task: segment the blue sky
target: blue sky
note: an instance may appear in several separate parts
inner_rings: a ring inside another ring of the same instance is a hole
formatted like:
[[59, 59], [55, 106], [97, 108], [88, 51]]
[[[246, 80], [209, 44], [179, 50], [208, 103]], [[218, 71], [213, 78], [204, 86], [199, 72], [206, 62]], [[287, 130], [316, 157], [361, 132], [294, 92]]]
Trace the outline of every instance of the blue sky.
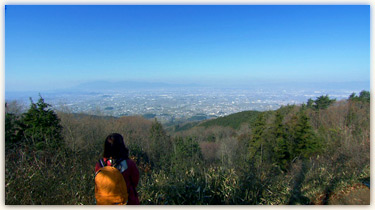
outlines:
[[31, 6], [7, 5], [5, 16], [5, 91], [28, 90], [51, 90], [73, 86], [83, 82], [102, 80], [115, 81], [138, 81], [179, 83], [242, 84], [256, 82], [335, 82], [370, 81], [370, 6], [129, 6]]

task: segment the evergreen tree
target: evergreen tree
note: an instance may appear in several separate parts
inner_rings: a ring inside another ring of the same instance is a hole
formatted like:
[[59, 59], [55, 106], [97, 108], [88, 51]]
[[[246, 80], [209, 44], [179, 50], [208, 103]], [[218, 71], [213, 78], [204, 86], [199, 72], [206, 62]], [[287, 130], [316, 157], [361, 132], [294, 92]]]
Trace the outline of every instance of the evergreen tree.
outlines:
[[297, 123], [295, 126], [293, 134], [293, 140], [292, 155], [295, 157], [299, 156], [306, 157], [307, 157], [316, 152], [320, 149], [320, 145], [318, 139], [315, 134], [310, 124], [309, 119], [305, 112], [302, 109], [298, 114], [297, 119]]
[[360, 101], [369, 102], [370, 102], [370, 92], [368, 91], [363, 90], [362, 92], [361, 90], [359, 97]]
[[349, 96], [349, 100], [353, 100], [357, 97], [355, 93], [354, 92]]
[[370, 99], [370, 92], [364, 90], [360, 92], [359, 96], [358, 96], [354, 93], [352, 93], [349, 97], [348, 101], [350, 102], [348, 112], [345, 120], [346, 126], [347, 126], [352, 130], [356, 132], [360, 132], [358, 131], [362, 129], [359, 127], [356, 129], [354, 126], [361, 120], [358, 114], [358, 111], [367, 107], [369, 107]]
[[273, 125], [273, 135], [275, 139], [275, 145], [273, 149], [274, 151], [274, 155], [276, 163], [280, 166], [281, 169], [285, 170], [287, 165], [291, 158], [290, 152], [289, 149], [290, 146], [287, 141], [285, 127], [282, 122], [283, 120], [283, 115], [279, 112], [281, 111], [276, 111], [274, 124]]
[[349, 100], [352, 101], [357, 101], [368, 102], [369, 104], [370, 100], [370, 93], [371, 92], [367, 91], [364, 90], [360, 92], [359, 96], [358, 96], [354, 93], [353, 93], [349, 96]]
[[5, 135], [6, 147], [11, 146], [21, 141], [22, 137], [22, 133], [20, 131], [20, 118], [21, 114], [20, 114], [19, 110], [14, 110], [14, 107], [10, 108], [8, 103], [5, 103]]
[[155, 120], [152, 125], [150, 131], [150, 152], [149, 156], [153, 164], [157, 167], [168, 167], [170, 163], [170, 159], [172, 150], [172, 145], [170, 137], [168, 136], [163, 128], [162, 124], [155, 119]]
[[203, 157], [201, 152], [200, 147], [197, 141], [190, 137], [177, 137], [174, 141], [174, 149], [172, 161], [173, 161], [174, 168], [178, 170], [181, 169], [187, 169], [195, 166], [200, 163]]
[[16, 115], [15, 115], [11, 113], [6, 113], [5, 116], [5, 136], [6, 146], [11, 146], [9, 145], [15, 143], [19, 142], [20, 139], [18, 135], [17, 134], [19, 130], [18, 126], [19, 122]]
[[324, 109], [328, 108], [332, 103], [336, 101], [336, 99], [330, 99], [328, 95], [324, 96], [321, 96], [317, 98], [314, 102], [314, 103], [313, 107], [317, 110]]
[[260, 113], [257, 117], [255, 122], [254, 123], [253, 135], [252, 136], [250, 140], [249, 147], [249, 158], [252, 159], [260, 164], [262, 163], [263, 157], [263, 151], [265, 130], [266, 128], [265, 115], [264, 113]]
[[51, 109], [51, 105], [45, 103], [43, 98], [41, 96], [37, 103], [34, 103], [30, 97], [31, 104], [29, 110], [22, 116], [20, 126], [21, 130], [26, 141], [29, 141], [40, 149], [46, 146], [53, 147], [57, 147], [61, 146], [62, 142], [62, 127], [60, 124], [60, 120], [55, 112]]
[[314, 100], [310, 98], [309, 98], [306, 105], [307, 108], [313, 108], [314, 102]]

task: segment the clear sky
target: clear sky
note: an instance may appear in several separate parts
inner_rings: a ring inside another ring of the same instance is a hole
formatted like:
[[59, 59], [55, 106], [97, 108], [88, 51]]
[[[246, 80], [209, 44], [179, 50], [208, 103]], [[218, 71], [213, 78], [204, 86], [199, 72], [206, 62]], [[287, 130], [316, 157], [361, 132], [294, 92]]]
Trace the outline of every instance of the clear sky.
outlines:
[[73, 86], [82, 82], [102, 80], [117, 81], [138, 81], [180, 83], [226, 83], [233, 84], [257, 82], [331, 82], [370, 81], [370, 6], [176, 6], [29, 6], [7, 5], [5, 13], [5, 90], [49, 90]]

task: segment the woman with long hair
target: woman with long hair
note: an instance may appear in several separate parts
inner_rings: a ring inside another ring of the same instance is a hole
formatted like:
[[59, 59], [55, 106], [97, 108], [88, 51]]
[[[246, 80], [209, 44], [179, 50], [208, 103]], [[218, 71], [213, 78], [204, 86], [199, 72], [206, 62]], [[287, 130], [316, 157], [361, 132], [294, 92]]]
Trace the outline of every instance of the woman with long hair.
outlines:
[[125, 166], [120, 171], [124, 178], [127, 186], [128, 194], [128, 200], [127, 205], [136, 205], [140, 204], [136, 188], [138, 184], [139, 180], [139, 171], [134, 161], [129, 158], [129, 151], [124, 142], [122, 135], [117, 133], [112, 133], [105, 139], [103, 157], [96, 164], [95, 168], [95, 172], [105, 165], [108, 166], [112, 166], [116, 163], [122, 162], [120, 164]]

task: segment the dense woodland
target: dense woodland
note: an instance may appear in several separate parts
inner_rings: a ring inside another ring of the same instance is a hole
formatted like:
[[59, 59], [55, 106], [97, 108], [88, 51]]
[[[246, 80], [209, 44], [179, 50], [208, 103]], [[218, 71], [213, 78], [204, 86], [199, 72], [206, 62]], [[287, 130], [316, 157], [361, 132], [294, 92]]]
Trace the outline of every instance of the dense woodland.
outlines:
[[[176, 125], [164, 126], [156, 120], [148, 120], [139, 116], [127, 116], [118, 118], [102, 116], [98, 113], [92, 115], [71, 113], [68, 109], [56, 111], [41, 97], [26, 109], [16, 102], [7, 102], [5, 112], [5, 165], [5, 202], [10, 205], [25, 204], [41, 204], [88, 205], [95, 204], [94, 189], [94, 166], [102, 154], [105, 137], [112, 132], [121, 133], [124, 137], [132, 158], [136, 162], [141, 174], [138, 190], [141, 204], [186, 204], [190, 205], [221, 204], [241, 205], [266, 204], [347, 204], [339, 196], [343, 190], [362, 182], [369, 182], [370, 172], [370, 92], [362, 91], [359, 95], [353, 94], [344, 100], [331, 99], [328, 95], [308, 100], [305, 104], [284, 106], [274, 111], [247, 111], [211, 120]], [[369, 196], [369, 191], [365, 191], [357, 196]]]

